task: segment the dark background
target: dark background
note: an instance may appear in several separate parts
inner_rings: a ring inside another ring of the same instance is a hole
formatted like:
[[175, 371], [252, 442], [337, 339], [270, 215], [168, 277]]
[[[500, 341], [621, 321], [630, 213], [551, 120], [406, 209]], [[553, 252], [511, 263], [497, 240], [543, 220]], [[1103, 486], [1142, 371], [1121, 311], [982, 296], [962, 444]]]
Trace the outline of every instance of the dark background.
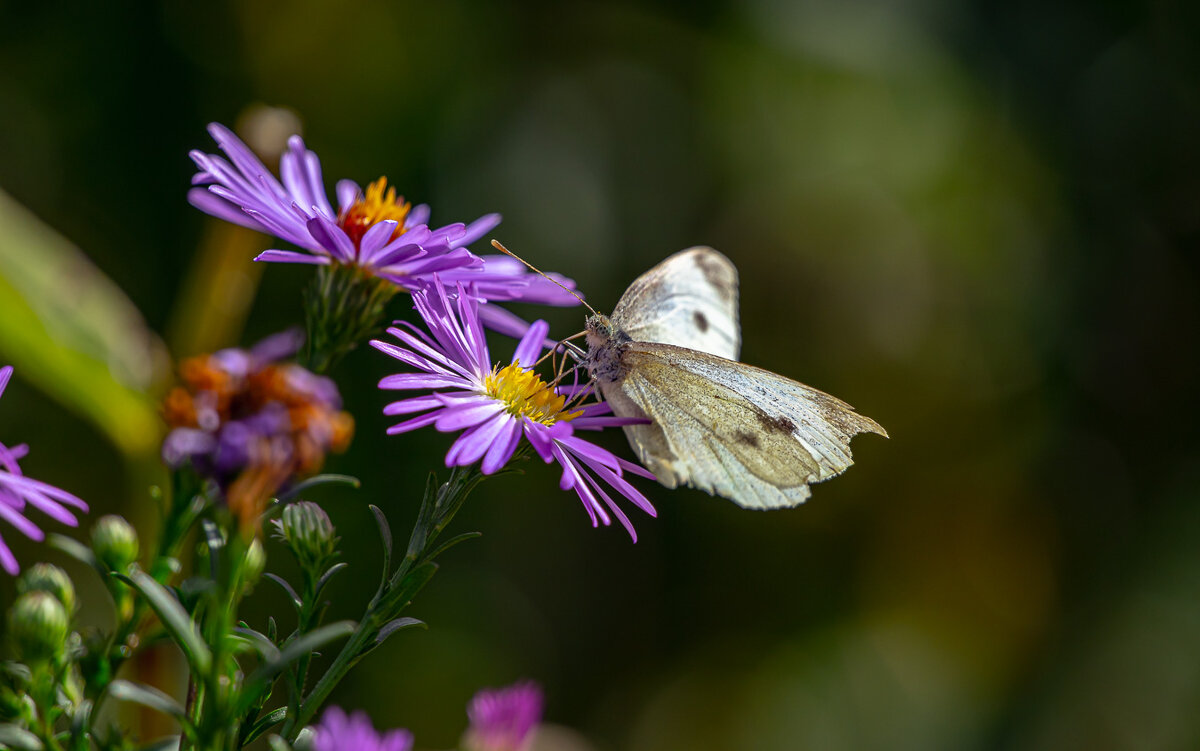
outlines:
[[[569, 275], [606, 311], [633, 277], [671, 252], [700, 243], [722, 249], [741, 269], [744, 359], [837, 394], [883, 424], [893, 437], [855, 440], [857, 466], [796, 510], [756, 514], [690, 490], [648, 489], [660, 518], [634, 517], [642, 539], [634, 546], [619, 529], [595, 529], [549, 467], [485, 483], [454, 526], [485, 536], [454, 551], [412, 611], [432, 628], [400, 635], [358, 668], [334, 696], [344, 707], [368, 709], [378, 725], [412, 727], [422, 748], [451, 747], [465, 723], [463, 705], [476, 688], [530, 676], [546, 686], [549, 720], [576, 728], [595, 749], [1183, 749], [1200, 745], [1200, 464], [1197, 460], [1197, 243], [1200, 225], [1200, 27], [1189, 3], [907, 2], [491, 3], [487, 2], [0, 4], [0, 188], [92, 259], [54, 267], [22, 228], [37, 221], [11, 207], [0, 219], [0, 359], [18, 370], [0, 406], [0, 441], [32, 445], [25, 471], [84, 496], [99, 513], [124, 512], [150, 535], [155, 514], [144, 488], [160, 480], [152, 409], [176, 357], [256, 339], [297, 322], [309, 268], [250, 264], [269, 238], [226, 228], [188, 206], [189, 149], [214, 150], [205, 123], [234, 124], [268, 153], [293, 117], [323, 161], [327, 181], [387, 177], [410, 199], [429, 202], [439, 224], [503, 212], [496, 237], [539, 266]], [[362, 477], [362, 490], [320, 493], [345, 540], [351, 570], [334, 587], [334, 615], [355, 617], [375, 583], [379, 547], [366, 503], [382, 505], [397, 530], [407, 529], [426, 471], [438, 465], [450, 439], [432, 432], [388, 438], [377, 382], [395, 363], [363, 348], [333, 373], [359, 426], [353, 449], [327, 466]], [[247, 609], [250, 622], [288, 618], [284, 597], [263, 583]], [[569, 335], [583, 323], [579, 310], [529, 311]], [[107, 617], [94, 581], [79, 571], [87, 621]], [[60, 559], [2, 530], [22, 560]], [[141, 413], [96, 393], [102, 382], [141, 406]], [[292, 572], [280, 545], [268, 542], [275, 567]], [[40, 341], [70, 350], [55, 360]]]

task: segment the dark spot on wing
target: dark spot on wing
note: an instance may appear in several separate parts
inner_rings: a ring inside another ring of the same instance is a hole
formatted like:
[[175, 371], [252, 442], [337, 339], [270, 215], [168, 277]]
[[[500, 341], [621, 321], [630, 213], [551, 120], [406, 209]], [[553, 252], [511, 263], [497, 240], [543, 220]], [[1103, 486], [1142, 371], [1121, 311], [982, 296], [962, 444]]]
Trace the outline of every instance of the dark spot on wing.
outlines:
[[759, 448], [759, 440], [757, 436], [751, 433], [738, 431], [734, 437], [738, 442], [754, 448]]
[[790, 434], [794, 433], [795, 427], [793, 422], [784, 416], [772, 417], [764, 413], [760, 412], [756, 414], [760, 423], [764, 431], [769, 431]]
[[709, 323], [704, 313], [698, 311], [694, 311], [693, 318], [696, 326], [702, 333], [707, 331], [709, 327]]
[[722, 297], [727, 300], [732, 296], [732, 290], [727, 277], [725, 268], [706, 254], [697, 252], [693, 255], [695, 261], [705, 278]]

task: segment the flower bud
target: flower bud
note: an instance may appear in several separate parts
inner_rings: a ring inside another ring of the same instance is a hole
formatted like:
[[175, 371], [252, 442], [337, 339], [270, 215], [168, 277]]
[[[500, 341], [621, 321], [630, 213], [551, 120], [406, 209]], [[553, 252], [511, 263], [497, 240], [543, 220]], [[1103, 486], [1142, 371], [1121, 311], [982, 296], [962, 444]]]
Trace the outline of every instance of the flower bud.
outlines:
[[300, 501], [289, 505], [282, 511], [282, 518], [273, 522], [276, 527], [278, 537], [285, 541], [303, 568], [312, 571], [319, 570], [328, 564], [337, 554], [336, 546], [339, 538], [335, 537], [335, 529], [328, 516], [320, 506], [312, 502]]
[[62, 603], [53, 595], [44, 591], [32, 591], [18, 596], [9, 612], [9, 627], [10, 637], [19, 657], [26, 662], [41, 662], [60, 656], [64, 650], [69, 628], [69, 617]]
[[137, 534], [131, 525], [122, 517], [115, 515], [106, 515], [98, 520], [92, 529], [91, 537], [93, 550], [101, 562], [111, 570], [124, 573], [129, 565], [137, 559], [139, 550]]
[[50, 593], [61, 603], [68, 614], [74, 613], [76, 603], [75, 592], [72, 581], [62, 569], [52, 564], [46, 563], [37, 563], [21, 574], [16, 584], [18, 593], [23, 594], [29, 592], [41, 591]]
[[266, 555], [260, 540], [256, 537], [251, 542], [246, 551], [243, 565], [242, 578], [243, 593], [248, 594], [260, 579], [265, 569], [266, 561]]

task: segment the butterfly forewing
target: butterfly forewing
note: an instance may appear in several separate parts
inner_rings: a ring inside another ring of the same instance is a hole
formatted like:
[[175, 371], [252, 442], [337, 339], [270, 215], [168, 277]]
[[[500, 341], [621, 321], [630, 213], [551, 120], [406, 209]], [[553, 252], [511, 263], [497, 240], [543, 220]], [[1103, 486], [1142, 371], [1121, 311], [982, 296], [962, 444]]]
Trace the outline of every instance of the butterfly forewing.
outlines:
[[672, 344], [734, 360], [738, 359], [740, 348], [740, 330], [738, 322], [738, 279], [735, 267], [725, 256], [708, 247], [694, 247], [674, 254], [643, 274], [630, 285], [616, 306], [611, 317], [614, 323], [635, 341]]

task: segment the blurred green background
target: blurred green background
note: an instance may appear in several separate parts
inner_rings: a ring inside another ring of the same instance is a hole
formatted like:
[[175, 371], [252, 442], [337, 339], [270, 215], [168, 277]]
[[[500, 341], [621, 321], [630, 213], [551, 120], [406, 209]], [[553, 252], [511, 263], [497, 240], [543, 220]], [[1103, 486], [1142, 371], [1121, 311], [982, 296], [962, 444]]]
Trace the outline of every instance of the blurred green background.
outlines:
[[[159, 481], [155, 400], [169, 382], [172, 358], [256, 339], [301, 320], [300, 295], [311, 269], [249, 263], [271, 240], [212, 221], [186, 204], [191, 148], [212, 150], [205, 123], [230, 123], [269, 156], [294, 122], [324, 161], [326, 180], [388, 178], [410, 199], [429, 202], [440, 224], [503, 212], [496, 237], [539, 266], [571, 275], [603, 311], [639, 272], [681, 247], [708, 243], [730, 256], [741, 271], [744, 359], [837, 394], [883, 424], [893, 437], [855, 440], [857, 466], [797, 510], [754, 514], [692, 490], [649, 489], [660, 518], [634, 518], [642, 539], [634, 546], [619, 529], [595, 529], [549, 467], [485, 483], [455, 524], [485, 536], [454, 551], [412, 611], [432, 628], [400, 635], [356, 669], [334, 700], [370, 712], [379, 725], [412, 727], [422, 748], [451, 747], [465, 723], [462, 706], [476, 688], [530, 676], [546, 685], [549, 720], [578, 729], [593, 749], [1179, 749], [1200, 747], [1200, 438], [1197, 431], [1200, 201], [1200, 14], [1193, 3], [881, 2], [508, 3], [404, 2], [0, 4], [0, 361], [17, 367], [0, 409], [0, 441], [32, 445], [25, 469], [151, 531], [155, 516], [145, 487]], [[353, 449], [327, 466], [363, 478], [363, 490], [320, 494], [348, 545], [332, 614], [354, 618], [374, 586], [379, 544], [365, 503], [381, 504], [397, 530], [408, 528], [425, 474], [445, 453], [447, 436], [386, 437], [376, 381], [396, 364], [364, 348], [334, 372], [359, 428]], [[286, 600], [268, 583], [256, 589], [247, 617], [260, 627], [269, 613], [290, 624]], [[570, 334], [583, 322], [579, 310], [528, 311]], [[80, 574], [87, 620], [108, 617], [87, 571]], [[1, 530], [23, 562], [59, 557]], [[286, 553], [272, 540], [267, 550], [287, 573]]]

